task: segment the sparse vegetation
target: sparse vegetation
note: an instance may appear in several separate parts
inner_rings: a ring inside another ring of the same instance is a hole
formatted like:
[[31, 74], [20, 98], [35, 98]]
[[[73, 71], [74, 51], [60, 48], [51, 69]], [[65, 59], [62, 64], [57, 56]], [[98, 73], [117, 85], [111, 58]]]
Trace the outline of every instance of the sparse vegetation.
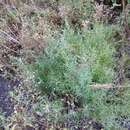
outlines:
[[[129, 38], [130, 34], [129, 23], [129, 13], [127, 5], [127, 1], [124, 0], [124, 4], [120, 1], [112, 0], [106, 1], [94, 0], [33, 0], [29, 1], [23, 0], [9, 0], [8, 2], [3, 0], [0, 4], [0, 58], [0, 75], [5, 83], [0, 81], [0, 90], [3, 94], [1, 95], [7, 95], [7, 99], [10, 99], [9, 106], [11, 105], [14, 108], [9, 115], [0, 94], [1, 111], [0, 112], [0, 126], [2, 129], [13, 130], [21, 129], [19, 130], [44, 130], [42, 129], [51, 130], [105, 130], [122, 130], [125, 128], [130, 128], [129, 124], [130, 114], [130, 96], [129, 79], [130, 75], [129, 68]], [[7, 86], [6, 90], [3, 86]], [[98, 86], [95, 89], [94, 85]]]

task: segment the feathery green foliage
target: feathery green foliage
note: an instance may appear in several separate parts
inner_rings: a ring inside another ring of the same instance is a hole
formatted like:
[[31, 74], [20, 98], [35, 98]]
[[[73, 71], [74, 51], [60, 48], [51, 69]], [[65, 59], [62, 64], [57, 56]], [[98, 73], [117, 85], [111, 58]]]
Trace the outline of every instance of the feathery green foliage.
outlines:
[[39, 85], [43, 93], [50, 94], [54, 93], [58, 95], [64, 94], [65, 93], [69, 93], [77, 97], [83, 97], [85, 98], [87, 94], [87, 90], [92, 82], [107, 83], [112, 81], [113, 75], [113, 60], [112, 56], [114, 49], [113, 50], [112, 40], [108, 38], [110, 38], [112, 30], [112, 27], [106, 27], [103, 25], [96, 24], [93, 30], [86, 30], [85, 29], [83, 33], [77, 33], [67, 26], [63, 31], [63, 34], [60, 35], [59, 38], [51, 38], [50, 43], [41, 56], [33, 66], [35, 74], [36, 81]]

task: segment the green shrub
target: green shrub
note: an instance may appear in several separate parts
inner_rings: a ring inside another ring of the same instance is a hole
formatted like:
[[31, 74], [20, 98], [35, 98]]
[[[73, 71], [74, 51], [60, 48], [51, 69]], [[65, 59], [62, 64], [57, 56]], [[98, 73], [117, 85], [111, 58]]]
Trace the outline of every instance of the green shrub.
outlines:
[[[35, 84], [40, 88], [44, 95], [53, 95], [53, 102], [65, 94], [71, 94], [76, 99], [82, 102], [80, 107], [83, 108], [82, 114], [94, 118], [105, 125], [107, 124], [109, 127], [113, 126], [113, 122], [111, 126], [109, 126], [111, 121], [114, 121], [117, 113], [114, 113], [114, 108], [115, 106], [107, 104], [105, 99], [107, 98], [107, 91], [94, 91], [90, 88], [90, 84], [95, 83], [111, 83], [113, 78], [114, 72], [113, 68], [114, 64], [113, 58], [114, 48], [114, 41], [112, 37], [114, 27], [110, 26], [106, 27], [105, 25], [96, 23], [92, 30], [87, 30], [87, 29], [83, 31], [78, 33], [74, 31], [67, 25], [66, 27], [60, 35], [49, 40], [49, 45], [45, 48], [44, 52], [37, 60], [33, 65], [32, 63], [32, 69], [34, 73], [35, 80]], [[60, 115], [63, 117], [61, 118], [71, 116], [69, 112], [69, 115]], [[82, 115], [78, 113], [78, 115]], [[119, 108], [116, 109], [119, 110]]]
[[111, 82], [113, 78], [114, 74], [113, 68], [114, 66], [114, 61], [113, 57], [114, 51], [114, 43], [112, 39], [111, 40], [113, 32], [114, 34], [114, 28], [116, 27], [108, 26], [106, 27], [105, 25], [95, 24], [93, 28], [95, 29], [91, 30], [83, 30], [85, 31], [81, 33], [83, 34], [76, 34], [71, 30], [72, 31], [66, 30], [65, 32], [65, 36], [64, 36], [70, 45], [74, 50], [75, 51], [75, 55], [78, 55], [79, 59], [84, 60], [84, 61], [90, 68], [91, 73], [92, 77], [92, 81], [98, 83], [104, 83]]
[[76, 33], [71, 29], [67, 26], [68, 27], [63, 30], [63, 34], [61, 34], [59, 38], [51, 38], [50, 43], [41, 56], [33, 66], [35, 74], [35, 77], [37, 82], [44, 93], [49, 94], [54, 93], [58, 95], [60, 94], [67, 93], [77, 96], [85, 97], [86, 96], [86, 92], [89, 85], [93, 80], [93, 82], [106, 83], [111, 82], [113, 77], [113, 60], [112, 56], [113, 54], [113, 50], [112, 41], [109, 39], [112, 33], [112, 27], [106, 27], [103, 25], [96, 24], [93, 30], [86, 30], [85, 29], [83, 33]]
[[91, 82], [91, 76], [89, 71], [89, 67], [88, 67], [85, 65], [81, 65], [81, 66], [77, 63], [77, 59], [76, 55], [72, 54], [72, 51], [65, 39], [61, 39], [58, 41], [56, 41], [50, 44], [43, 55], [42, 55], [34, 66], [36, 79], [39, 83], [40, 81], [40, 86], [43, 92], [47, 94], [51, 94], [54, 93], [58, 95], [65, 94], [65, 93], [72, 94], [78, 96], [82, 96], [83, 93], [85, 93], [87, 85]]

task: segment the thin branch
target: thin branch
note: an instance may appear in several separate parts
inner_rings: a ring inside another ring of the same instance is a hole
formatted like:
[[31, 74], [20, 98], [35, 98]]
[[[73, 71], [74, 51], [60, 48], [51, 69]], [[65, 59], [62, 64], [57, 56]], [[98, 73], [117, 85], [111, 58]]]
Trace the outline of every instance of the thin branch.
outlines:
[[10, 40], [11, 40], [16, 43], [20, 44], [20, 42], [11, 36], [6, 32], [2, 30], [0, 30], [0, 36], [5, 38], [5, 37]]

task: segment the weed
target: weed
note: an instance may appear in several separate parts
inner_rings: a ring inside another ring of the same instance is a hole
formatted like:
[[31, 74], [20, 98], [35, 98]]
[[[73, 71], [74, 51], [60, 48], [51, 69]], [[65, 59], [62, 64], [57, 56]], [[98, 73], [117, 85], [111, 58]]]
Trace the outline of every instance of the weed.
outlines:
[[113, 58], [114, 49], [113, 44], [113, 40], [111, 39], [111, 35], [113, 31], [113, 27], [107, 27], [96, 23], [93, 30], [85, 30], [81, 33], [77, 33], [67, 25], [65, 29], [63, 30], [63, 34], [59, 35], [60, 37], [51, 39], [47, 47], [44, 52], [37, 60], [32, 66], [32, 70], [34, 74], [35, 79], [35, 83], [40, 89], [44, 95], [49, 95], [49, 96], [53, 95], [52, 101], [54, 101], [61, 98], [67, 94], [75, 98], [71, 103], [75, 104], [76, 99], [81, 109], [85, 109], [87, 105], [87, 110], [83, 112], [84, 116], [86, 114], [87, 117], [95, 117], [99, 121], [103, 122], [104, 121], [108, 121], [105, 117], [105, 112], [107, 111], [111, 113], [111, 109], [105, 109], [108, 107], [105, 103], [104, 99], [107, 93], [100, 91], [94, 91], [89, 87], [93, 82], [98, 83], [111, 83], [113, 78], [114, 73], [113, 66], [114, 65]]

